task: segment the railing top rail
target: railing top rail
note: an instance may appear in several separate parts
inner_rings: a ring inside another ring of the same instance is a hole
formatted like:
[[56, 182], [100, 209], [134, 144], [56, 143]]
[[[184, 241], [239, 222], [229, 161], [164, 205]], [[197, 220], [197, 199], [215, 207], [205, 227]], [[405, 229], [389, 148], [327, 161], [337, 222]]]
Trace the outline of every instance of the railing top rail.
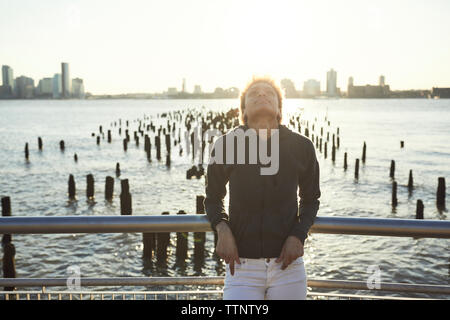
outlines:
[[[68, 233], [132, 233], [137, 232], [141, 233], [162, 232], [203, 232], [212, 231], [209, 221], [205, 215], [198, 215], [189, 214], [172, 216], [164, 215], [134, 216], [71, 216], [19, 217], [0, 217], [0, 234], [45, 234]], [[385, 218], [341, 217], [325, 217], [319, 216], [309, 231], [313, 233], [344, 234], [386, 236], [413, 237], [442, 238], [450, 238], [450, 221], [444, 220], [425, 220]]]

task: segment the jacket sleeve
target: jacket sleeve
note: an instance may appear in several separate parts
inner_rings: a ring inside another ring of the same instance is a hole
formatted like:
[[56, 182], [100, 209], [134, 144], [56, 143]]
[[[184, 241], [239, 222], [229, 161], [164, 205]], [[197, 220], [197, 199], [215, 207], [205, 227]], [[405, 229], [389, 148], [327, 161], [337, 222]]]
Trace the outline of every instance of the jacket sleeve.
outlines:
[[[225, 164], [217, 163], [211, 163], [210, 160], [207, 167], [206, 182], [206, 194], [204, 202], [205, 210], [209, 221], [213, 230], [216, 231], [216, 225], [222, 221], [226, 221], [228, 223], [229, 219], [224, 206], [224, 198], [227, 192], [226, 187], [229, 177], [228, 171]], [[212, 151], [211, 155], [214, 156], [217, 143], [216, 143]]]
[[298, 214], [299, 221], [294, 224], [289, 235], [293, 235], [299, 238], [303, 244], [308, 236], [308, 232], [313, 224], [319, 208], [320, 202], [318, 199], [321, 195], [320, 186], [320, 175], [319, 164], [316, 155], [316, 150], [314, 145], [311, 140], [308, 140], [306, 151], [307, 155], [306, 158], [307, 163], [302, 167], [306, 169], [299, 173], [299, 194], [300, 200]]

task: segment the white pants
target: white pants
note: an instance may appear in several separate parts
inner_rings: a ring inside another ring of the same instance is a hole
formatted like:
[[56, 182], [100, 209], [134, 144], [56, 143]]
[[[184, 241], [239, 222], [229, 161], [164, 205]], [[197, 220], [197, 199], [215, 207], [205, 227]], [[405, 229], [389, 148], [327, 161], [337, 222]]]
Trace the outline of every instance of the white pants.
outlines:
[[307, 292], [307, 280], [303, 257], [300, 257], [295, 260], [285, 269], [281, 271], [282, 262], [276, 263], [276, 258], [262, 258], [258, 259], [240, 258], [240, 264], [235, 263], [235, 271], [233, 277], [230, 272], [229, 264], [226, 264], [226, 274], [224, 283], [223, 298], [225, 300], [305, 300]]

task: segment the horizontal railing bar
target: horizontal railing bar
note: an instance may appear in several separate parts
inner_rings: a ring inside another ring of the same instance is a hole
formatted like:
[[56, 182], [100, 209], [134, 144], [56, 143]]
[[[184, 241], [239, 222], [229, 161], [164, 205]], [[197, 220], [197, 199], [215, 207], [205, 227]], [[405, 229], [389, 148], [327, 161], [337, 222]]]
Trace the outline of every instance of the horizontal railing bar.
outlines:
[[[126, 277], [104, 278], [80, 278], [80, 286], [145, 286], [168, 285], [224, 285], [224, 277], [217, 276], [215, 277]], [[358, 290], [383, 291], [438, 294], [450, 294], [450, 286], [440, 285], [416, 284], [392, 283], [386, 283], [380, 282], [380, 289], [369, 289], [366, 282], [362, 281], [332, 280], [322, 280], [308, 279], [307, 282], [308, 287], [330, 289], [345, 289]], [[32, 287], [67, 286], [67, 278], [5, 278], [0, 280], [0, 287]]]
[[[174, 216], [159, 215], [155, 216], [79, 216], [13, 217], [0, 217], [0, 234], [33, 234], [80, 233], [130, 233], [137, 232], [141, 233], [152, 232], [201, 232], [212, 231], [209, 221], [205, 215], [180, 215]], [[413, 219], [342, 217], [317, 217], [309, 232], [316, 233], [341, 234], [387, 236], [437, 238], [450, 238], [450, 221], [442, 220], [417, 220]]]

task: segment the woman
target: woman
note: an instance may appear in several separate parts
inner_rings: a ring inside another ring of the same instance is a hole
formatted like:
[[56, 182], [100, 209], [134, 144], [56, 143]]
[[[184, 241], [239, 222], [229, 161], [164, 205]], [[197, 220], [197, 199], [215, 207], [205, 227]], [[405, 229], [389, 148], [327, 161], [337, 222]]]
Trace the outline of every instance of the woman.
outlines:
[[[226, 263], [226, 272], [223, 299], [306, 299], [307, 281], [303, 258], [304, 244], [308, 231], [314, 222], [320, 203], [319, 168], [314, 145], [308, 138], [292, 131], [282, 124], [282, 98], [280, 88], [269, 78], [254, 78], [247, 86], [241, 96], [240, 117], [241, 125], [217, 139], [210, 157], [217, 160], [218, 151], [224, 150], [223, 156], [237, 149], [230, 143], [238, 133], [246, 133], [256, 132], [257, 144], [255, 150], [255, 139], [250, 139], [244, 150], [238, 150], [247, 161], [259, 147], [259, 155], [261, 159], [261, 146], [265, 143], [271, 147], [262, 149], [271, 150], [271, 157], [278, 159], [277, 170], [271, 174], [262, 174], [262, 169], [268, 166], [259, 159], [256, 163], [240, 163], [225, 161], [210, 161], [207, 167], [205, 209], [212, 228], [218, 233], [216, 252]], [[229, 214], [225, 213], [224, 200], [227, 182], [229, 185]], [[297, 190], [301, 200], [298, 204]]]

